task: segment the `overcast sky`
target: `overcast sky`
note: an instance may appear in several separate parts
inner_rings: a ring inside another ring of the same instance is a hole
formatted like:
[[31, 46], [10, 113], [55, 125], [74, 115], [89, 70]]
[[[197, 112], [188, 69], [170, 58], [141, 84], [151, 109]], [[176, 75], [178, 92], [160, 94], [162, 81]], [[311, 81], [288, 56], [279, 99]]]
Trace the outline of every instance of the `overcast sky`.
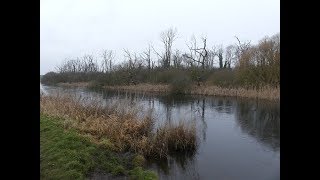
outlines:
[[187, 48], [185, 44], [189, 41], [192, 34], [199, 38], [202, 34], [208, 37], [207, 44], [210, 47], [216, 44], [222, 44], [225, 46], [236, 43], [235, 34], [242, 40], [251, 40], [252, 43], [256, 43], [265, 36], [270, 36], [280, 32], [280, 0], [40, 0], [40, 48], [40, 75], [56, 69], [53, 68], [66, 58], [80, 57], [86, 54], [92, 54], [98, 57], [103, 49], [110, 49], [116, 51], [116, 58], [118, 61], [123, 59], [123, 48], [127, 48], [131, 51], [140, 52], [146, 48], [150, 42], [160, 49], [159, 33], [171, 27], [177, 28], [179, 38], [175, 41], [173, 49], [177, 48], [183, 50]]

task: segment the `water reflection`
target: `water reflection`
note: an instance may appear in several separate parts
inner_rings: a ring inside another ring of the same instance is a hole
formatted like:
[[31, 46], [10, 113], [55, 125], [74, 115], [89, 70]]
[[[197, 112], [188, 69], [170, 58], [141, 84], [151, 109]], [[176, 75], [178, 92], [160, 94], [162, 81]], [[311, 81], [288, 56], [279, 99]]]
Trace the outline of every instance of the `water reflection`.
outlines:
[[249, 134], [255, 138], [260, 142], [270, 147], [275, 151], [279, 151], [280, 147], [280, 109], [279, 104], [275, 104], [274, 102], [266, 102], [256, 100], [251, 102], [239, 100], [237, 104], [236, 112], [237, 122], [243, 131]]
[[[115, 91], [95, 90], [94, 93], [99, 94], [107, 103], [112, 100], [117, 99], [127, 99], [132, 103], [136, 103], [144, 107], [144, 109], [153, 109], [155, 118], [159, 124], [167, 122], [173, 123], [180, 120], [194, 120], [197, 124], [197, 131], [199, 139], [199, 147], [196, 151], [185, 153], [170, 153], [170, 156], [164, 160], [150, 160], [148, 166], [157, 171], [161, 179], [229, 179], [269, 179], [275, 176], [279, 177], [279, 156], [273, 156], [272, 153], [280, 153], [280, 103], [257, 100], [252, 100], [235, 98], [219, 97], [187, 96], [174, 96], [158, 95], [143, 93], [135, 93]], [[260, 147], [268, 150], [266, 151], [259, 151]], [[90, 93], [87, 91], [81, 90], [81, 92]]]
[[235, 106], [236, 100], [235, 98], [225, 97], [217, 97], [215, 98], [210, 98], [210, 107], [214, 108], [217, 112], [221, 113], [225, 113], [229, 114], [233, 113], [234, 108], [233, 107]]
[[194, 164], [195, 159], [196, 151], [188, 151], [186, 152], [170, 152], [168, 158], [162, 159], [152, 159], [148, 161], [149, 166], [151, 166], [155, 164], [159, 169], [157, 170], [161, 169], [162, 173], [165, 175], [169, 175], [172, 173], [173, 169], [173, 167], [177, 167], [183, 171], [189, 170], [187, 169]]

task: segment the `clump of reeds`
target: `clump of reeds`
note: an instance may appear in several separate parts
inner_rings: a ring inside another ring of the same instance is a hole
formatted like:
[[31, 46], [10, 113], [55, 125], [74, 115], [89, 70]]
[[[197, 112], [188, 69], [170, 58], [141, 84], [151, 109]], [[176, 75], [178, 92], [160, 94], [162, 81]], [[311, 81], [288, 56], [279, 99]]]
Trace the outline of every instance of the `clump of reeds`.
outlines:
[[169, 151], [184, 151], [195, 150], [197, 142], [195, 124], [188, 123], [181, 121], [177, 124], [166, 124], [154, 129], [154, 122], [151, 113], [145, 113], [144, 116], [138, 116], [138, 108], [125, 101], [116, 101], [110, 104], [104, 105], [102, 101], [97, 99], [67, 94], [59, 94], [52, 96], [42, 96], [40, 101], [41, 113], [61, 117], [63, 118], [63, 124], [65, 128], [72, 128], [78, 130], [82, 134], [90, 138], [93, 142], [110, 147], [117, 151], [132, 151], [147, 156], [164, 158], [168, 156]]
[[163, 84], [148, 84], [144, 83], [144, 84], [131, 85], [117, 86], [104, 86], [104, 88], [114, 90], [132, 91], [145, 92], [169, 92], [169, 85]]
[[189, 151], [195, 151], [197, 147], [197, 143], [196, 128], [195, 123], [192, 123], [184, 121], [179, 121], [178, 124], [173, 124], [169, 123], [159, 127], [156, 131], [154, 137], [152, 137], [151, 142], [150, 151], [146, 153], [149, 156], [157, 157], [164, 158], [162, 157], [167, 157], [168, 153], [174, 151], [184, 152]]
[[58, 86], [69, 87], [86, 87], [90, 84], [87, 82], [75, 82], [73, 83], [57, 83]]
[[254, 98], [264, 99], [273, 100], [279, 100], [280, 98], [280, 88], [278, 87], [269, 87], [267, 86], [259, 89], [255, 88], [245, 89], [247, 88], [225, 88], [217, 86], [203, 86], [197, 87], [199, 86], [195, 86], [191, 89], [190, 94], [208, 95], [227, 96], [241, 97]]
[[170, 91], [175, 92], [182, 92], [187, 94], [202, 95], [225, 96], [242, 97], [251, 98], [255, 98], [273, 100], [280, 100], [280, 87], [270, 87], [266, 86], [261, 88], [241, 88], [243, 87], [233, 88], [223, 87], [212, 85], [206, 85], [202, 86], [192, 85], [191, 88], [179, 84], [175, 87], [179, 89], [174, 89], [169, 85], [163, 85], [141, 84], [136, 84], [138, 85], [120, 86], [104, 86], [105, 88], [113, 90], [133, 91], [144, 92], [156, 92], [169, 93]]

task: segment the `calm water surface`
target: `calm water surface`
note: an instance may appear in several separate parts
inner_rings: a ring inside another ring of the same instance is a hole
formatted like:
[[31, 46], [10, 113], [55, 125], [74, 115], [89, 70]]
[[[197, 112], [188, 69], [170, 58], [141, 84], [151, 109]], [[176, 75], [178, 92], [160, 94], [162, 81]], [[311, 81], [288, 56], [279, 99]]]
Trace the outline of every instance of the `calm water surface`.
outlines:
[[155, 162], [149, 162], [148, 167], [158, 172], [160, 179], [206, 179], [210, 180], [214, 179], [221, 180], [275, 180], [280, 179], [280, 102], [272, 102], [260, 100], [255, 100], [235, 98], [217, 97], [191, 96], [176, 97], [161, 95], [154, 95], [138, 93], [121, 92], [101, 90], [90, 90], [79, 88], [63, 88], [43, 86], [43, 89], [49, 94], [59, 90], [78, 93], [87, 96], [93, 96], [102, 98], [107, 102], [113, 99], [129, 99], [145, 109], [153, 109], [154, 116], [158, 124], [168, 121], [175, 122], [181, 120], [196, 121], [199, 140], [199, 147], [195, 153], [183, 155], [182, 154], [170, 156], [167, 161]]

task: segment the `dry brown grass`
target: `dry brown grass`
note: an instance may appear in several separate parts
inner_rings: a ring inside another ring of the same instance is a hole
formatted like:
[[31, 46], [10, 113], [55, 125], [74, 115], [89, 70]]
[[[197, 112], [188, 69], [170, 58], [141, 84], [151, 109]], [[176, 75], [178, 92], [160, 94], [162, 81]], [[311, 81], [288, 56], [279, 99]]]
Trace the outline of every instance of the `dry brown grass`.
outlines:
[[[279, 100], [280, 98], [280, 88], [265, 87], [260, 89], [256, 89], [234, 88], [223, 88], [218, 86], [210, 85], [205, 85], [199, 86], [193, 85], [189, 93], [195, 95], [201, 95], [224, 96], [238, 97], [255, 98], [273, 100]], [[137, 84], [139, 85], [121, 86], [105, 86], [105, 88], [115, 90], [137, 91], [142, 92], [169, 92], [170, 90], [169, 85], [162, 85], [142, 84]]]
[[254, 98], [264, 99], [275, 100], [279, 100], [280, 98], [280, 88], [265, 87], [260, 89], [255, 89], [235, 88], [223, 88], [216, 86], [199, 86], [201, 87], [195, 86], [194, 85], [190, 93], [192, 94], [205, 95], [229, 96], [239, 97]]
[[41, 113], [64, 118], [63, 119], [63, 124], [65, 128], [72, 128], [78, 130], [79, 133], [90, 138], [92, 142], [111, 148], [117, 151], [132, 151], [149, 157], [160, 158], [167, 157], [169, 151], [182, 151], [195, 150], [197, 143], [195, 124], [188, 123], [181, 121], [177, 124], [166, 124], [154, 130], [154, 121], [152, 118], [151, 113], [147, 113], [142, 117], [138, 117], [138, 108], [129, 105], [128, 103], [119, 101], [105, 106], [102, 105], [103, 103], [96, 99], [91, 99], [72, 95], [58, 94], [53, 96], [42, 96], [40, 101]]
[[[236, 97], [255, 98], [273, 100], [280, 100], [280, 89], [278, 86], [277, 88], [271, 87], [266, 87], [258, 89], [232, 88], [224, 88], [217, 86], [211, 85], [207, 85], [203, 84], [205, 85], [199, 86], [193, 85], [189, 93], [193, 95], [201, 95], [224, 96]], [[104, 86], [104, 88], [112, 90], [117, 90], [137, 92], [161, 93], [168, 93], [170, 90], [170, 85], [160, 84], [155, 85], [153, 84], [136, 84], [138, 85], [116, 86]], [[77, 87], [86, 87], [90, 84], [86, 83], [59, 83], [60, 86]]]
[[169, 92], [169, 85], [161, 84], [138, 84], [136, 85], [117, 86], [104, 86], [104, 88], [114, 90], [126, 90], [130, 91], [147, 92]]
[[75, 83], [60, 83], [56, 84], [59, 86], [68, 87], [86, 87], [91, 83], [85, 82], [79, 82]]

